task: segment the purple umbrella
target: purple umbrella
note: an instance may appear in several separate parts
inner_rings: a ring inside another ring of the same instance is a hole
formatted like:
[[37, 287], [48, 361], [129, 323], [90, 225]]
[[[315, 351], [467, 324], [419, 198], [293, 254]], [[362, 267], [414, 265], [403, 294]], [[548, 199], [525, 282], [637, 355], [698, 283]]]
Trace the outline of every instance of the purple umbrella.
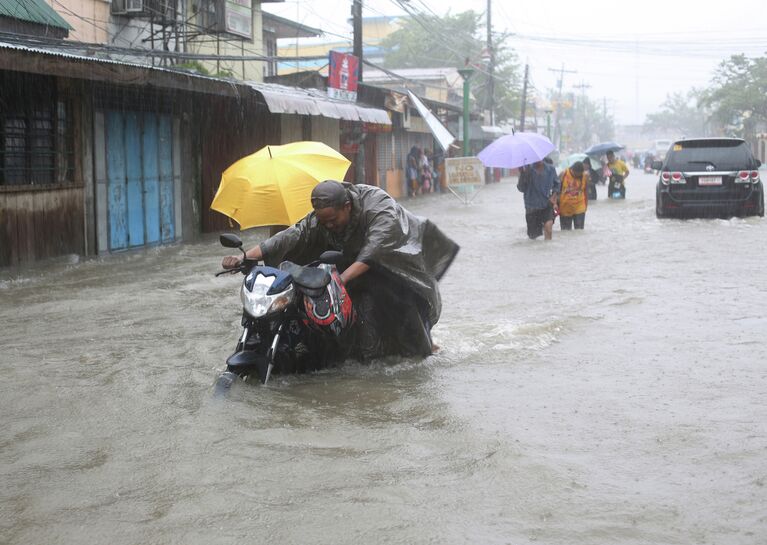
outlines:
[[496, 140], [483, 149], [477, 156], [486, 167], [507, 168], [513, 168], [534, 163], [541, 160], [554, 150], [554, 144], [546, 137], [537, 133], [520, 132], [504, 136]]

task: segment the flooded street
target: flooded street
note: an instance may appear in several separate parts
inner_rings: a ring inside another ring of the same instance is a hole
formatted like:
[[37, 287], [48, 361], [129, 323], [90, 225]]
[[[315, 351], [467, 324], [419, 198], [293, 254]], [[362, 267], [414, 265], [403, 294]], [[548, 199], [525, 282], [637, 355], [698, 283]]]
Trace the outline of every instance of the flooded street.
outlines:
[[[435, 222], [463, 248], [442, 283], [444, 311], [433, 335], [442, 352], [426, 360], [388, 360], [365, 366], [354, 364], [310, 375], [278, 377], [267, 386], [238, 383], [227, 399], [213, 399], [212, 386], [239, 335], [239, 277], [213, 278], [226, 251], [210, 236], [198, 243], [75, 263], [57, 261], [11, 277], [0, 274], [0, 363], [0, 544], [228, 544], [232, 543], [437, 544], [758, 544], [767, 541], [767, 366], [764, 265], [767, 222], [761, 218], [680, 221], [655, 219], [655, 177], [635, 172], [628, 178], [626, 202], [606, 202], [604, 185], [587, 213], [585, 232], [560, 232], [557, 222], [552, 243], [526, 239], [522, 198], [511, 179], [483, 189], [470, 207], [448, 194], [408, 201], [405, 206]], [[258, 242], [260, 233], [245, 232], [246, 246]]]

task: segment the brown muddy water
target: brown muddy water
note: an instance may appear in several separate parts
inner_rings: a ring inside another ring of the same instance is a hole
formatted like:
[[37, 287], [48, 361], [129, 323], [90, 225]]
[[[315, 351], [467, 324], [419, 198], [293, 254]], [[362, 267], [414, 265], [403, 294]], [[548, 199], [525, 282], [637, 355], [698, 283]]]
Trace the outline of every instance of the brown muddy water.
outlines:
[[[7, 544], [436, 544], [762, 544], [767, 542], [767, 379], [765, 254], [767, 225], [762, 218], [676, 221], [654, 218], [654, 178], [636, 173], [629, 178], [626, 202], [596, 201], [589, 209], [584, 232], [555, 232], [552, 243], [526, 240], [521, 199], [511, 180], [483, 189], [470, 207], [447, 194], [405, 203], [413, 212], [430, 217], [463, 248], [442, 284], [444, 313], [433, 334], [442, 351], [426, 360], [384, 360], [365, 367], [354, 363], [310, 375], [276, 378], [267, 387], [240, 382], [226, 399], [213, 399], [212, 386], [239, 334], [238, 277], [213, 278], [225, 251], [213, 236], [194, 244], [85, 261], [63, 260], [0, 276], [0, 543]], [[247, 245], [259, 241], [260, 232], [244, 233]]]

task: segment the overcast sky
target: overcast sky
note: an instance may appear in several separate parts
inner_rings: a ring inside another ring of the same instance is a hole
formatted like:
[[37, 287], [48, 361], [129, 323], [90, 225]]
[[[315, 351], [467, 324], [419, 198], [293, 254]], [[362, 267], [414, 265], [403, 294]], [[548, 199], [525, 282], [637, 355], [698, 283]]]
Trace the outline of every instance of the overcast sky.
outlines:
[[[514, 34], [509, 42], [522, 62], [530, 65], [532, 83], [542, 96], [547, 89], [556, 87], [560, 68], [576, 73], [565, 72], [563, 91], [586, 92], [591, 99], [604, 102], [619, 124], [642, 123], [648, 113], [658, 111], [667, 94], [707, 85], [716, 66], [731, 54], [742, 53], [752, 57], [767, 54], [767, 0], [730, 0], [726, 2], [682, 0], [645, 0], [635, 3], [623, 2], [544, 0], [525, 2], [514, 0], [492, 0], [492, 22], [495, 31], [505, 30]], [[348, 22], [351, 0], [290, 0], [280, 4], [261, 4], [266, 10], [334, 34], [352, 36]], [[487, 0], [408, 0], [415, 10], [444, 15], [449, 8], [454, 13], [471, 9], [484, 12]], [[396, 0], [363, 0], [364, 16], [404, 15]]]

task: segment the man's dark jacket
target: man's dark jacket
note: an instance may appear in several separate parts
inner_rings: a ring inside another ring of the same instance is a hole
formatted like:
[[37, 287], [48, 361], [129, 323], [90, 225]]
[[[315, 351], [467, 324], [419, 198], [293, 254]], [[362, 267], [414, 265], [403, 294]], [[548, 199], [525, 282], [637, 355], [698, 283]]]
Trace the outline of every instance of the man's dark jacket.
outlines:
[[335, 234], [321, 226], [314, 211], [294, 225], [261, 243], [260, 247], [267, 265], [275, 266], [287, 259], [302, 265], [318, 258], [324, 250], [339, 250], [351, 261], [359, 261], [369, 265], [371, 269], [391, 278], [417, 295], [425, 303], [430, 325], [436, 324], [441, 313], [441, 300], [437, 282], [447, 270], [459, 249], [458, 245], [446, 236], [428, 219], [418, 217], [406, 210], [384, 191], [374, 186], [344, 183], [352, 204], [350, 221], [342, 234]]

